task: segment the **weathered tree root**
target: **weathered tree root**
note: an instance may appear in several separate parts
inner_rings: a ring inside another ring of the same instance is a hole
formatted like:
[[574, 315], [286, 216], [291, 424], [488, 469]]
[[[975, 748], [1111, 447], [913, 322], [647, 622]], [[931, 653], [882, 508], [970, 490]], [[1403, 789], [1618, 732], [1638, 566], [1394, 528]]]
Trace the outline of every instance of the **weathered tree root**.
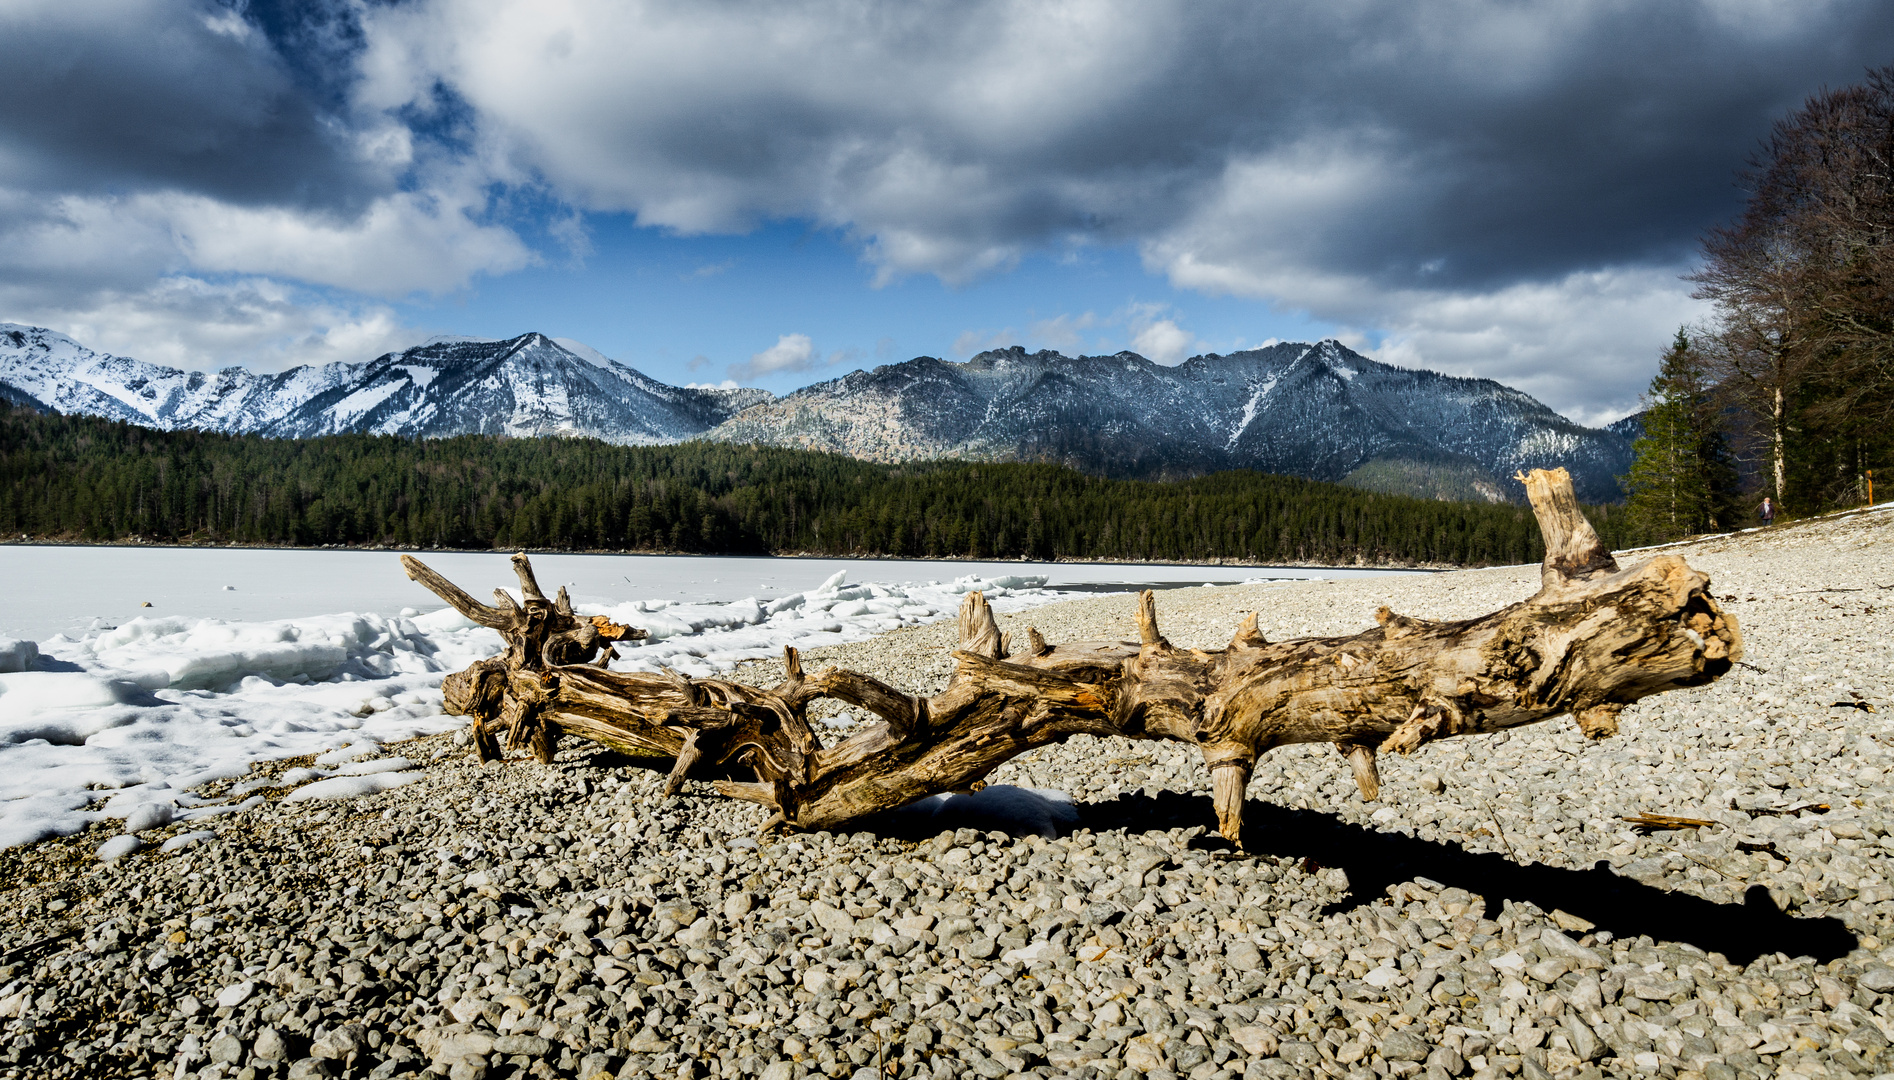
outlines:
[[[714, 782], [720, 794], [767, 805], [788, 828], [823, 829], [941, 792], [969, 789], [1000, 764], [1031, 749], [1080, 734], [1187, 742], [1198, 747], [1211, 775], [1221, 835], [1240, 845], [1244, 793], [1258, 756], [1278, 745], [1333, 742], [1350, 763], [1364, 799], [1378, 798], [1377, 752], [1409, 753], [1442, 737], [1499, 731], [1571, 713], [1589, 738], [1614, 735], [1618, 711], [1645, 696], [1715, 680], [1742, 656], [1737, 621], [1716, 607], [1707, 577], [1668, 555], [1622, 571], [1580, 512], [1563, 469], [1520, 476], [1547, 542], [1540, 592], [1480, 619], [1437, 622], [1377, 612], [1377, 627], [1353, 636], [1267, 642], [1251, 614], [1226, 650], [1177, 649], [1160, 635], [1151, 592], [1138, 599], [1139, 640], [1048, 644], [1032, 629], [1024, 652], [1013, 654], [982, 594], [969, 594], [961, 608], [957, 671], [941, 694], [919, 698], [856, 672], [832, 668], [806, 677], [794, 649], [786, 650], [786, 679], [770, 689], [721, 680], [610, 672], [611, 644], [644, 632], [573, 615], [562, 591], [556, 603], [541, 596], [524, 555], [513, 556], [525, 604], [498, 590], [499, 608], [482, 605], [411, 557], [402, 556], [408, 573], [472, 619], [502, 632], [508, 651], [445, 680], [447, 711], [469, 716], [482, 760], [499, 755], [498, 736], [549, 761], [559, 733], [569, 732], [627, 752], [675, 757], [667, 795], [697, 766], [747, 767], [755, 780]], [[883, 718], [833, 747], [822, 747], [806, 720], [808, 703], [834, 698]]]

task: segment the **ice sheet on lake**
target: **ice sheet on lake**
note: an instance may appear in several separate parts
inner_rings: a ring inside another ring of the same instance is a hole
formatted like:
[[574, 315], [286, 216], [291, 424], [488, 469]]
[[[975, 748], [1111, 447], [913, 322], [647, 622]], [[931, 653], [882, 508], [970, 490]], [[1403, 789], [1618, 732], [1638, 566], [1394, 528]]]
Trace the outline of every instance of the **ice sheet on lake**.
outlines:
[[[391, 787], [418, 776], [404, 759], [380, 757], [382, 743], [451, 729], [461, 722], [440, 712], [442, 676], [501, 650], [500, 636], [447, 608], [427, 614], [333, 614], [272, 621], [150, 616], [33, 643], [8, 644], [4, 654], [26, 670], [0, 671], [0, 849], [78, 831], [94, 820], [127, 820], [129, 832], [241, 810], [253, 802], [208, 803], [191, 792], [211, 780], [241, 777], [258, 760], [321, 755], [285, 779], [310, 784], [302, 798], [349, 797]], [[809, 648], [846, 642], [954, 615], [965, 593], [983, 590], [998, 612], [1014, 611], [1061, 598], [1038, 577], [1015, 575], [912, 584], [851, 583], [837, 572], [816, 588], [775, 598], [693, 603], [580, 596], [576, 610], [648, 630], [646, 641], [622, 645], [614, 670], [656, 671], [667, 667], [697, 678], [725, 674], [745, 660], [779, 655], [785, 645]], [[257, 786], [247, 782], [229, 795], [240, 800]]]

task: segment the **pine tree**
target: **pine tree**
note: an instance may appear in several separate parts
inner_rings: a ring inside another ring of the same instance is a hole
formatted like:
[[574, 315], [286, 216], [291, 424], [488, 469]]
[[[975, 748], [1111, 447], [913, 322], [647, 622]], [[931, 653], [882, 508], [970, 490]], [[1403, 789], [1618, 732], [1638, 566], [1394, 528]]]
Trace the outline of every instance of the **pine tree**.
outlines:
[[1621, 481], [1629, 496], [1627, 510], [1632, 532], [1645, 542], [1662, 542], [1731, 525], [1737, 475], [1730, 463], [1725, 432], [1700, 359], [1682, 327], [1660, 360], [1660, 367], [1645, 396], [1644, 435], [1633, 444], [1635, 459], [1629, 473]]

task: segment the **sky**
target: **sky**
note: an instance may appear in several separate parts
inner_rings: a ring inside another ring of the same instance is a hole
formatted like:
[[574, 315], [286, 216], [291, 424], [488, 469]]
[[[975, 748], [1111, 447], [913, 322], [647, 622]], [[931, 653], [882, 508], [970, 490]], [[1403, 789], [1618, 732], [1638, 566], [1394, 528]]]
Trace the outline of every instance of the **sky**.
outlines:
[[1741, 208], [1740, 174], [1773, 123], [1812, 94], [1894, 61], [1894, 7], [1881, 0], [1437, 0], [1327, 0], [1262, 4], [1211, 0], [774, 0], [261, 0], [5, 0], [0, 14], [0, 320], [51, 327], [98, 349], [193, 369], [364, 360], [441, 335], [508, 337], [529, 331], [578, 340], [667, 382], [795, 387], [867, 365], [1010, 345], [1094, 353], [1131, 349], [1164, 363], [1278, 341], [1335, 337], [1383, 362], [1501, 380], [1586, 423], [1632, 412], [1675, 328], [1708, 317], [1687, 283], [1703, 234]]

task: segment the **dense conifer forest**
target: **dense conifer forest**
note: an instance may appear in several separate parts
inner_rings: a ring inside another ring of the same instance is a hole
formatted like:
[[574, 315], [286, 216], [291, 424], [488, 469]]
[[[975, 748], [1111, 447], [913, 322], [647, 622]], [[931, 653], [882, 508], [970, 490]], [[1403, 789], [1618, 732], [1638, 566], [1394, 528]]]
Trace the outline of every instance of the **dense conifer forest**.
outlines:
[[[99, 542], [139, 539], [158, 542], [855, 555], [1104, 560], [1485, 564], [1529, 563], [1542, 555], [1537, 527], [1525, 507], [1422, 500], [1273, 475], [1237, 471], [1164, 483], [1106, 480], [1054, 465], [942, 462], [885, 466], [823, 453], [709, 443], [627, 448], [590, 440], [469, 437], [424, 441], [368, 435], [285, 440], [184, 431], [162, 432], [94, 418], [11, 410], [0, 414], [0, 536]], [[1616, 516], [1602, 508], [1593, 515], [1609, 541]]]

